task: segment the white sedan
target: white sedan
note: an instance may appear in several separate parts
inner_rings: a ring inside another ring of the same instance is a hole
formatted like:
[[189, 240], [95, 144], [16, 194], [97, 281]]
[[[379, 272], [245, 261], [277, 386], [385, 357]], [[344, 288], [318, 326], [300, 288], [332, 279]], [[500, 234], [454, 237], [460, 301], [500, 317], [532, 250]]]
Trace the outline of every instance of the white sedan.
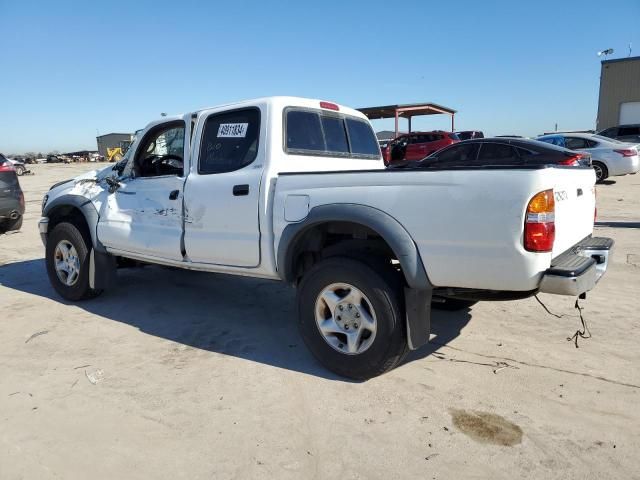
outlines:
[[626, 143], [597, 135], [581, 133], [560, 133], [540, 136], [536, 139], [573, 150], [587, 152], [591, 154], [593, 167], [596, 173], [597, 181], [601, 182], [609, 176], [617, 176], [637, 173], [640, 169], [639, 144]]

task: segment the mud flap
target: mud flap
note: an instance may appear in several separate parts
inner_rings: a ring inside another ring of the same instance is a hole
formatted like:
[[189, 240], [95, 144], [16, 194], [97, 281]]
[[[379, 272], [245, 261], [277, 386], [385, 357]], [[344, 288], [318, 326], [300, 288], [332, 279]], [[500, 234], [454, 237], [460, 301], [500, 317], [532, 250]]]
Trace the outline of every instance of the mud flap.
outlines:
[[115, 257], [107, 253], [96, 252], [96, 251], [93, 247], [90, 252], [89, 267], [89, 282], [90, 288], [98, 290], [105, 290], [115, 285], [116, 279], [116, 270], [117, 266]]
[[430, 335], [430, 317], [431, 311], [432, 289], [419, 289], [405, 288], [404, 292], [405, 296], [405, 309], [408, 347], [412, 350], [415, 350], [427, 343]]

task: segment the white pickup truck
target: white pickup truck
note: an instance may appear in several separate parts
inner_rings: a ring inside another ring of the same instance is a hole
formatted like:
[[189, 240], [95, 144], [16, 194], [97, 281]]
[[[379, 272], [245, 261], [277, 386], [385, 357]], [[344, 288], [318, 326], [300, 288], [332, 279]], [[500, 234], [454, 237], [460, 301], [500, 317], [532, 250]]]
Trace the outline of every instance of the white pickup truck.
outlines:
[[114, 284], [117, 266], [131, 261], [287, 281], [296, 286], [300, 332], [311, 351], [326, 367], [344, 376], [363, 380], [395, 367], [409, 350], [417, 348], [429, 341], [431, 303], [447, 308], [465, 308], [479, 300], [521, 299], [541, 292], [577, 296], [593, 288], [606, 269], [612, 240], [592, 237], [595, 208], [594, 172], [591, 168], [547, 166], [482, 167], [418, 170], [386, 170], [370, 123], [361, 112], [333, 103], [293, 97], [273, 97], [225, 105], [154, 121], [140, 132], [122, 163], [54, 185], [44, 197], [39, 227], [46, 250], [47, 273], [54, 288], [64, 298], [75, 301], [94, 297]]

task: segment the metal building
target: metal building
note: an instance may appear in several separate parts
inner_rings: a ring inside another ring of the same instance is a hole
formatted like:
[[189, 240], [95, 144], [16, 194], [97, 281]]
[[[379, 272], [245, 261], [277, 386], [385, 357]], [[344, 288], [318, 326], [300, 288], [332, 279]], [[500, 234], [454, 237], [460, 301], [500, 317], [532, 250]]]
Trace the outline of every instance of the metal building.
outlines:
[[127, 150], [131, 143], [132, 139], [132, 133], [110, 133], [96, 137], [97, 141], [98, 153], [106, 158], [108, 157], [107, 149], [121, 148], [123, 153]]
[[601, 70], [597, 126], [597, 131], [622, 124], [635, 124], [640, 123], [640, 56], [601, 61]]

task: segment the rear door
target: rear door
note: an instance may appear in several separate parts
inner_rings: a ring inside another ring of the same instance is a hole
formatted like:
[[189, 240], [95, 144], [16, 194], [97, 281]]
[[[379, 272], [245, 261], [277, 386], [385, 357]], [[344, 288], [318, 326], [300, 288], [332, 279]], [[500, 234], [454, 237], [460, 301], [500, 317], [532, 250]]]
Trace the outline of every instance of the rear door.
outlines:
[[233, 110], [215, 110], [202, 113], [199, 118], [194, 141], [194, 154], [190, 173], [185, 190], [185, 228], [184, 241], [187, 258], [193, 262], [244, 267], [257, 267], [260, 262], [259, 202], [260, 187], [266, 151], [264, 147], [266, 107], [258, 106]]
[[439, 150], [444, 147], [452, 143], [446, 140], [443, 134], [439, 133], [433, 133], [428, 135], [429, 142], [425, 144], [425, 154], [428, 155]]
[[577, 151], [581, 151], [585, 150], [588, 151], [594, 148], [598, 145], [594, 140], [586, 139], [581, 137], [565, 136], [565, 147], [571, 150]]
[[425, 147], [423, 141], [424, 135], [412, 134], [407, 137], [409, 142], [406, 148], [405, 159], [411, 161], [422, 159], [426, 156], [423, 152]]

